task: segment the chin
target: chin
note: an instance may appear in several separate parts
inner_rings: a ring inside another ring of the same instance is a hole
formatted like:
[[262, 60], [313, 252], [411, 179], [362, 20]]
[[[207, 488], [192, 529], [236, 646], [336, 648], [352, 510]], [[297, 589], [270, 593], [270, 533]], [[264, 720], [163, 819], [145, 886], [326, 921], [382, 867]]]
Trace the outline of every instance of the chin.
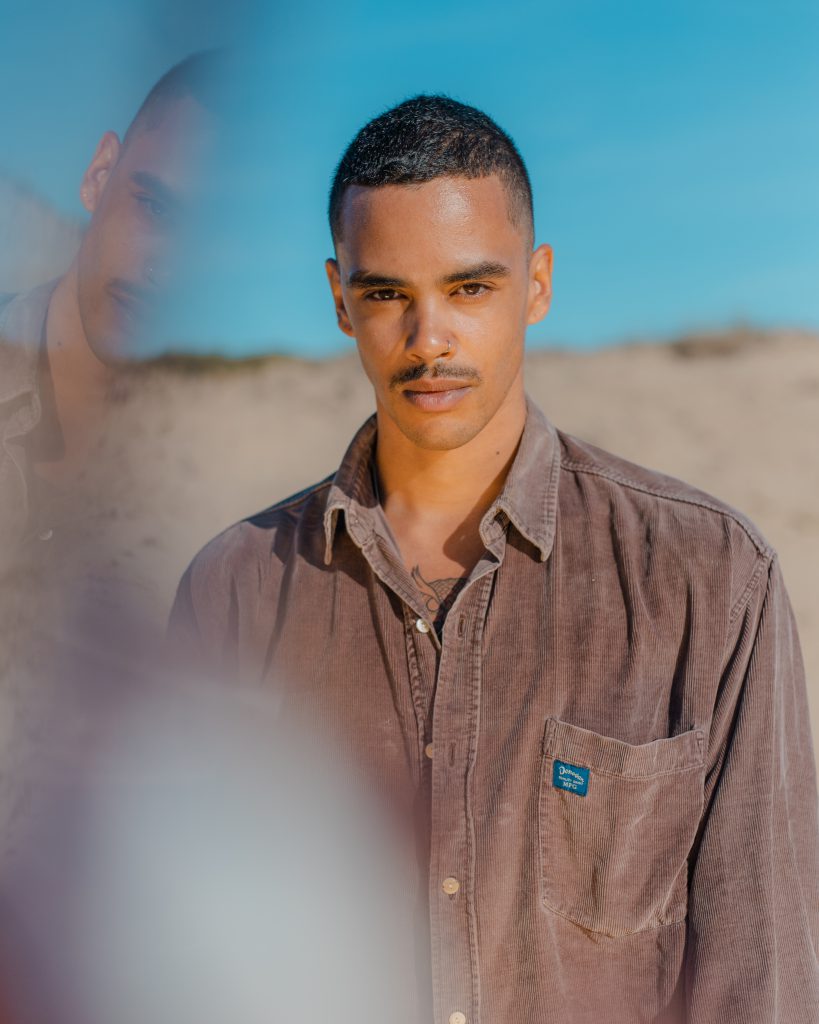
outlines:
[[121, 337], [114, 338], [110, 336], [103, 335], [95, 338], [89, 338], [89, 346], [97, 358], [103, 363], [113, 368], [134, 361], [132, 352], [128, 345], [124, 344]]
[[120, 365], [138, 361], [139, 357], [139, 333], [130, 325], [123, 325], [117, 321], [114, 327], [108, 324], [101, 325], [99, 329], [87, 333], [88, 344], [95, 355], [100, 361], [113, 367]]
[[434, 451], [444, 451], [456, 449], [468, 443], [479, 433], [484, 424], [456, 421], [445, 422], [442, 416], [437, 422], [433, 422], [423, 426], [414, 424], [400, 424], [401, 430], [408, 439], [419, 448]]

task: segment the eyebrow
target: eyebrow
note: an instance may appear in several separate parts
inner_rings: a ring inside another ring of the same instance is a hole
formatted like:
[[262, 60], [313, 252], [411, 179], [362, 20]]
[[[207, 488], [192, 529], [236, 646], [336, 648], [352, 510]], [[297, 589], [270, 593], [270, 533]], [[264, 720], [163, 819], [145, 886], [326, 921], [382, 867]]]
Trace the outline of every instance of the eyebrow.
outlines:
[[133, 183], [149, 192], [158, 200], [169, 206], [176, 207], [180, 205], [179, 199], [174, 191], [154, 175], [144, 171], [136, 171], [130, 176]]
[[[445, 276], [439, 280], [439, 284], [446, 285], [483, 278], [493, 278], [506, 277], [511, 274], [511, 270], [507, 265], [492, 261], [485, 261], [469, 267], [465, 267]], [[355, 270], [348, 276], [348, 287], [366, 288], [393, 288], [406, 287], [408, 282], [400, 278], [381, 275], [362, 270]]]
[[365, 288], [366, 287], [379, 287], [383, 288], [394, 287], [401, 287], [407, 284], [401, 279], [372, 273], [365, 270], [357, 270], [350, 273], [347, 283], [349, 287]]
[[511, 269], [502, 263], [489, 261], [484, 262], [462, 269], [444, 277], [440, 283], [445, 284], [452, 284], [462, 281], [484, 278], [508, 277], [511, 273]]

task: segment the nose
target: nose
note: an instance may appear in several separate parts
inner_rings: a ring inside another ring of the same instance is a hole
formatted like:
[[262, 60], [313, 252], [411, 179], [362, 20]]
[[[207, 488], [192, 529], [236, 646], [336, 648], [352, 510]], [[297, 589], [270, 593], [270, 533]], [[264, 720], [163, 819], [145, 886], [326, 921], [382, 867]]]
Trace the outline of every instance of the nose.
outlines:
[[434, 299], [422, 303], [416, 300], [407, 311], [408, 321], [405, 349], [408, 356], [416, 362], [427, 363], [450, 353], [453, 347], [452, 329], [445, 311]]

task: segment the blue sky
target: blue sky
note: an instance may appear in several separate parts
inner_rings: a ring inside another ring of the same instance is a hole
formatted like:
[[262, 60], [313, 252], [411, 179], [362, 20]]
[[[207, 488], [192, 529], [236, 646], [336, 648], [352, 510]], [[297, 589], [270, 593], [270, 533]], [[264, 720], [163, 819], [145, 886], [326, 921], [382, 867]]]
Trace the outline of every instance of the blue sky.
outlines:
[[28, 183], [64, 211], [80, 217], [77, 183], [103, 129], [124, 130], [148, 87], [169, 65], [196, 48], [242, 42], [253, 104], [244, 111], [255, 132], [231, 199], [230, 243], [215, 286], [191, 301], [177, 326], [180, 344], [238, 354], [275, 348], [316, 356], [350, 346], [336, 328], [322, 265], [331, 248], [324, 210], [329, 179], [344, 146], [366, 120], [412, 93], [440, 91], [483, 108], [514, 136], [534, 181], [537, 236], [555, 249], [555, 299], [549, 318], [530, 332], [530, 343], [584, 347], [745, 321], [819, 328], [819, 60], [819, 5], [812, 2], [602, 2], [598, 0], [452, 5], [417, 2], [403, 7], [374, 3], [287, 5], [239, 3], [76, 0], [75, 4], [2, 2], [0, 73], [3, 95], [17, 100], [2, 103], [0, 169]]

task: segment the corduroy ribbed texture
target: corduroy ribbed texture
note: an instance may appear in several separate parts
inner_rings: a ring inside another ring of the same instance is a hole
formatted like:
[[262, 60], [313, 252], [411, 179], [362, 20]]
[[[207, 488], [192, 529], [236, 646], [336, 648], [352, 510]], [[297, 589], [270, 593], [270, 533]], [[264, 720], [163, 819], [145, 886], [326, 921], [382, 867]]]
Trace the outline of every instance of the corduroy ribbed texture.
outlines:
[[[560, 433], [530, 404], [524, 436], [502, 493], [481, 524], [486, 549], [447, 617], [441, 638], [416, 626], [426, 610], [388, 535], [370, 481], [374, 420], [359, 431], [336, 477], [227, 530], [200, 553], [179, 585], [170, 637], [203, 666], [280, 688], [284, 708], [342, 743], [426, 835], [418, 890], [427, 894], [430, 940], [429, 962], [415, 967], [438, 1024], [461, 1012], [469, 1024], [639, 1024], [815, 1024], [819, 1019], [819, 882], [816, 781], [802, 664], [791, 610], [774, 553], [747, 519], [706, 494]], [[576, 790], [554, 785], [554, 760], [571, 766]], [[441, 887], [447, 877], [460, 883], [454, 893]]]

